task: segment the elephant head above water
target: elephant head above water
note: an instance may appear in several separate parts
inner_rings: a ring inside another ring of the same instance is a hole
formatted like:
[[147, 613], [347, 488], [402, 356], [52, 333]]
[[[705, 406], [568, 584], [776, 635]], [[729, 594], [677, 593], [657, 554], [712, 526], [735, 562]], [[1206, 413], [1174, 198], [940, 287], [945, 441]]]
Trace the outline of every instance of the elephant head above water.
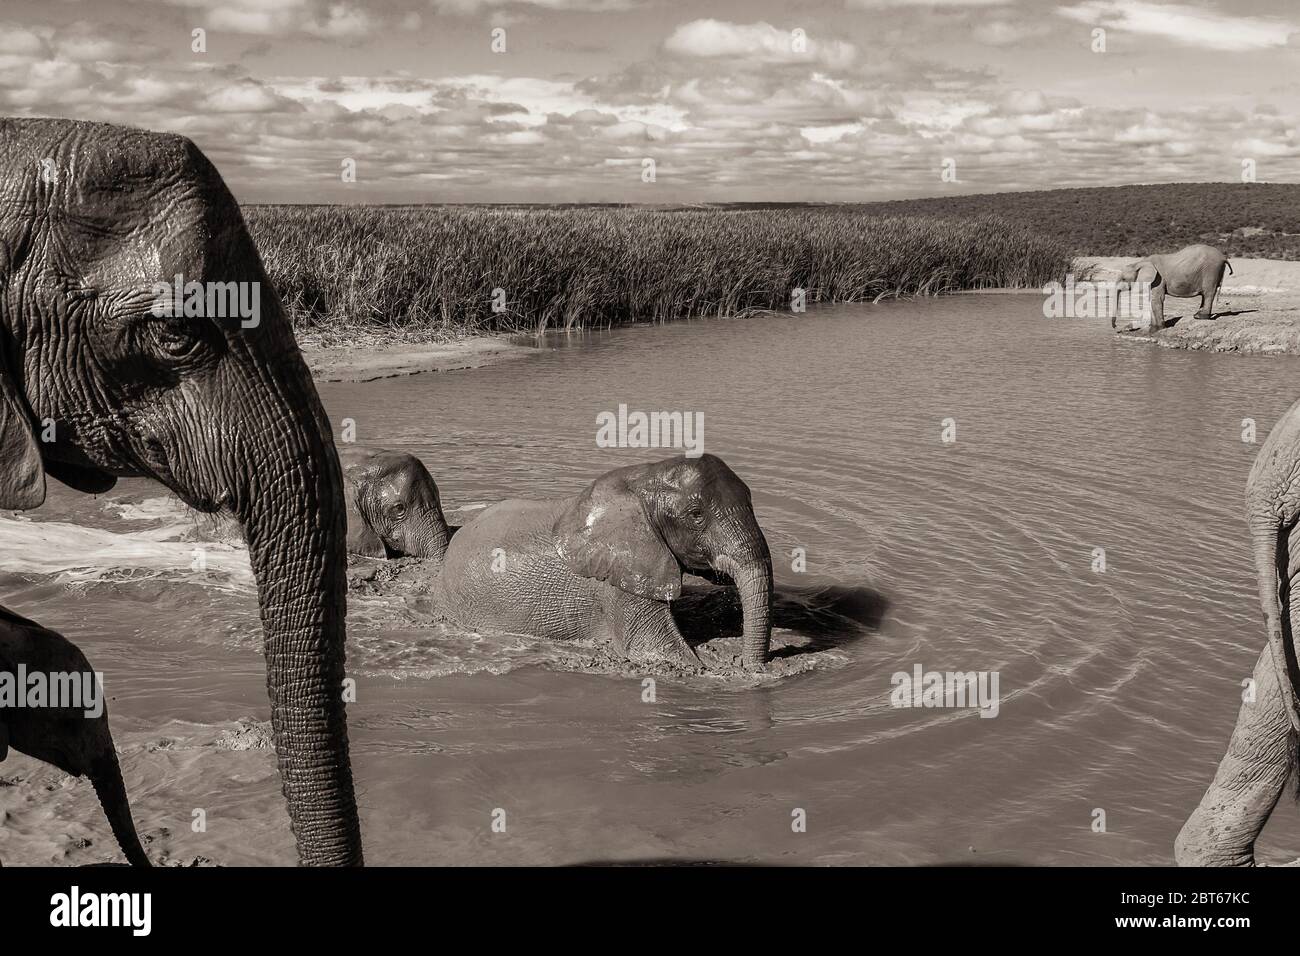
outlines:
[[402, 452], [344, 444], [339, 449], [344, 473], [344, 492], [347, 511], [347, 543], [349, 552], [376, 558], [409, 556], [442, 561], [451, 533], [444, 516], [437, 486], [422, 462], [415, 456]]
[[[200, 511], [227, 510], [242, 523], [258, 585], [272, 721], [284, 789], [301, 862], [312, 864], [360, 864], [362, 856], [341, 687], [344, 678], [345, 540], [341, 471], [326, 417], [304, 360], [232, 195], [209, 160], [186, 138], [92, 123], [21, 119], [0, 121], [0, 508], [34, 508], [45, 499], [47, 476], [88, 493], [106, 491], [119, 476], [152, 476]], [[253, 318], [212, 313], [173, 316], [159, 307], [158, 287], [179, 277], [188, 283], [243, 290], [261, 309]]]
[[[67, 700], [54, 707], [52, 700], [39, 707], [7, 707], [0, 710], [0, 761], [4, 760], [10, 748], [53, 765], [73, 776], [88, 776], [95, 790], [113, 833], [128, 861], [135, 866], [150, 866], [135, 829], [100, 687], [98, 713], [88, 716], [85, 706], [74, 706]], [[0, 607], [0, 673], [15, 676], [22, 667], [28, 675], [39, 673], [47, 676], [48, 686], [55, 686], [51, 675], [93, 679], [94, 672], [81, 651], [66, 638]]]
[[1164, 327], [1164, 299], [1166, 295], [1177, 297], [1200, 297], [1200, 305], [1194, 317], [1203, 320], [1213, 319], [1213, 304], [1226, 267], [1231, 275], [1231, 266], [1222, 252], [1208, 245], [1194, 244], [1174, 253], [1163, 255], [1155, 255], [1126, 264], [1120, 271], [1117, 287], [1123, 291], [1140, 282], [1148, 286], [1151, 298], [1151, 328], [1158, 330]]
[[668, 602], [680, 595], [684, 571], [737, 587], [743, 611], [743, 660], [748, 669], [763, 668], [771, 640], [772, 566], [768, 547], [754, 514], [748, 487], [720, 458], [706, 454], [698, 459], [680, 457], [616, 469], [599, 477], [577, 496], [547, 501], [509, 500], [487, 509], [452, 536], [434, 594], [445, 614], [465, 627], [510, 631], [563, 640], [605, 636], [629, 659], [666, 659], [694, 671], [702, 666], [674, 623]]

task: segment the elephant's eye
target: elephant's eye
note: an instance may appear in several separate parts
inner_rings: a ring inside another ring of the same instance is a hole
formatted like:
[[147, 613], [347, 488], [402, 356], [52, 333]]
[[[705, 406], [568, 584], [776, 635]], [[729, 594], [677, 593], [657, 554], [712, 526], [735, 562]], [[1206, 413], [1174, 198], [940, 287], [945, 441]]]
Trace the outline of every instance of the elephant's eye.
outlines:
[[187, 356], [196, 348], [200, 340], [192, 321], [184, 319], [167, 319], [154, 323], [154, 331], [158, 347], [163, 354], [173, 358], [181, 358]]
[[404, 517], [407, 512], [403, 503], [397, 502], [391, 507], [391, 513], [394, 518], [400, 519]]

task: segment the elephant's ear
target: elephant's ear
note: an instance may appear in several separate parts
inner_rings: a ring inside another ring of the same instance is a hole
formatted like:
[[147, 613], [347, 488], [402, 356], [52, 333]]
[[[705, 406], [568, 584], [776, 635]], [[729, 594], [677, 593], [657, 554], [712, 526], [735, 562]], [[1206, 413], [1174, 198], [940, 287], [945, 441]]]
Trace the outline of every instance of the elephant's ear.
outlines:
[[1150, 287], [1154, 288], [1160, 284], [1162, 280], [1161, 274], [1154, 264], [1148, 261], [1144, 261], [1138, 264], [1136, 276], [1136, 282], [1142, 282], [1149, 283]]
[[41, 457], [24, 400], [10, 375], [3, 348], [0, 348], [0, 510], [23, 510], [37, 507], [44, 502], [46, 494], [46, 479]]
[[558, 517], [553, 527], [557, 552], [573, 572], [581, 576], [607, 582], [622, 590], [651, 600], [671, 601], [681, 593], [681, 571], [677, 560], [648, 517], [639, 493], [617, 471], [597, 479]]
[[349, 553], [375, 558], [386, 558], [387, 550], [383, 542], [370, 525], [363, 514], [359, 505], [360, 485], [353, 474], [348, 473], [345, 482], [345, 495], [347, 534], [347, 549]]

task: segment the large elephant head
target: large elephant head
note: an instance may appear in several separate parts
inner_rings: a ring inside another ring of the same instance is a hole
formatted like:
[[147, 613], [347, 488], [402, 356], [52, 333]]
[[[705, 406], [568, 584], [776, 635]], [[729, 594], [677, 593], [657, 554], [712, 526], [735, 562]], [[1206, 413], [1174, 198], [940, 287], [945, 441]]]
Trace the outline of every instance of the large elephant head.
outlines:
[[[1165, 289], [1162, 275], [1156, 263], [1150, 258], [1127, 263], [1120, 268], [1115, 284], [1117, 292], [1140, 290], [1147, 297], [1144, 309], [1147, 314], [1143, 317], [1145, 322], [1157, 328], [1163, 327], [1163, 304]], [[1120, 304], [1116, 302], [1111, 314], [1111, 328], [1117, 327], [1117, 319]]]
[[420, 460], [408, 453], [344, 445], [340, 451], [344, 472], [349, 551], [372, 557], [410, 556], [442, 561], [450, 539], [450, 530], [444, 516], [436, 483]]
[[1153, 287], [1159, 284], [1161, 280], [1161, 274], [1156, 264], [1150, 259], [1143, 259], [1126, 264], [1120, 268], [1116, 284], [1121, 289], [1127, 289], [1138, 283], [1145, 283]]
[[743, 613], [743, 656], [746, 667], [761, 668], [767, 659], [771, 635], [772, 567], [768, 546], [754, 515], [748, 487], [720, 458], [706, 454], [697, 459], [682, 457], [612, 470], [598, 478], [560, 515], [555, 525], [557, 551], [575, 573], [607, 582], [623, 590], [652, 600], [669, 601], [680, 595], [683, 570], [719, 582], [734, 583], [740, 593]]
[[[200, 511], [228, 510], [242, 523], [258, 585], [274, 736], [299, 857], [306, 864], [360, 864], [362, 857], [341, 688], [344, 677], [345, 555], [341, 473], [328, 422], [292, 332], [231, 194], [208, 159], [185, 137], [69, 121], [5, 120], [0, 122], [0, 508], [34, 508], [44, 500], [47, 475], [82, 491], [106, 491], [118, 476], [151, 475]], [[184, 296], [163, 295], [163, 285], [183, 284]]]

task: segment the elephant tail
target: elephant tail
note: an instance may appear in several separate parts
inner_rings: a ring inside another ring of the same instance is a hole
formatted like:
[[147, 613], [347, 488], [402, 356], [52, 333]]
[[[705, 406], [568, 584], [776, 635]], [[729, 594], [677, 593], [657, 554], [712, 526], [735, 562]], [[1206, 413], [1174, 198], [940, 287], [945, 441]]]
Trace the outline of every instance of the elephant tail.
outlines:
[[1270, 519], [1261, 519], [1252, 524], [1253, 549], [1261, 604], [1264, 613], [1270, 649], [1277, 675], [1285, 709], [1294, 732], [1300, 731], [1300, 709], [1297, 704], [1296, 686], [1290, 661], [1294, 656], [1290, 618], [1289, 551], [1289, 529], [1284, 525]]
[[130, 806], [116, 753], [110, 744], [108, 753], [89, 774], [96, 793], [115, 837], [131, 866], [148, 867], [152, 865], [141, 844], [131, 816]]
[[1230, 261], [1225, 259], [1225, 265], [1227, 268], [1229, 276], [1235, 274], [1232, 268]]

